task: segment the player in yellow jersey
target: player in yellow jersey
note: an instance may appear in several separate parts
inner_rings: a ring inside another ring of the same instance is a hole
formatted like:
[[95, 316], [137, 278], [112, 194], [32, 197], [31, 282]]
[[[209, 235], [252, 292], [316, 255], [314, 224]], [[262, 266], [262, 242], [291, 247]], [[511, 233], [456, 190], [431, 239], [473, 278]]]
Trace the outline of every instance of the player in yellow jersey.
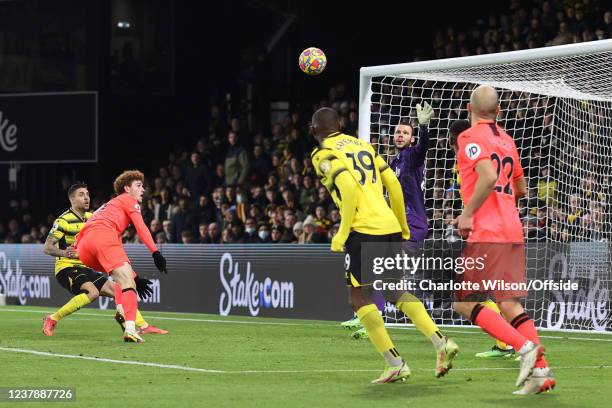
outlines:
[[[73, 247], [76, 237], [92, 214], [89, 210], [89, 194], [86, 183], [76, 183], [69, 188], [68, 195], [71, 207], [56, 219], [44, 245], [45, 254], [56, 257], [55, 274], [59, 284], [75, 296], [53, 314], [46, 316], [43, 320], [43, 333], [47, 336], [53, 335], [57, 322], [97, 299], [100, 295], [108, 297], [114, 297], [114, 283], [108, 280], [106, 275], [95, 271], [84, 265], [79, 259]], [[155, 333], [160, 334], [167, 334], [168, 332], [147, 323], [138, 312], [136, 323], [139, 327], [139, 334]], [[136, 278], [138, 294], [144, 299], [153, 293], [149, 286], [151, 282], [145, 279]], [[121, 310], [121, 305], [117, 305], [116, 321], [123, 327], [124, 320]]]
[[[410, 370], [390, 339], [379, 311], [372, 301], [373, 283], [362, 277], [361, 262], [362, 244], [375, 244], [392, 247], [410, 238], [401, 187], [394, 173], [382, 158], [376, 155], [371, 145], [354, 137], [341, 133], [337, 112], [329, 108], [320, 108], [312, 117], [311, 131], [320, 144], [311, 155], [315, 170], [341, 212], [341, 223], [338, 232], [332, 239], [331, 248], [334, 252], [345, 252], [345, 262], [346, 278], [352, 306], [367, 332], [369, 338], [387, 362], [383, 373], [372, 383], [384, 383], [404, 380], [410, 376]], [[435, 371], [436, 378], [447, 373], [458, 350], [457, 345], [442, 334], [430, 317], [422, 303], [407, 291], [383, 291], [384, 297], [410, 318], [417, 328], [432, 341], [438, 355]], [[387, 204], [383, 191], [383, 186], [388, 190], [391, 206]]]

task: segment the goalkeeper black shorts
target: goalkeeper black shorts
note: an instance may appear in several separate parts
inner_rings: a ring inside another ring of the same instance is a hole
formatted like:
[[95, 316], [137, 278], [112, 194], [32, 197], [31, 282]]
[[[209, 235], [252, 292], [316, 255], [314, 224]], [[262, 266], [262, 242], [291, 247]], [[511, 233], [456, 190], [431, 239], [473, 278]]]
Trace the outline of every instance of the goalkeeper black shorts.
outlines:
[[83, 293], [80, 288], [84, 283], [89, 282], [93, 283], [96, 288], [100, 291], [108, 279], [106, 275], [95, 271], [89, 268], [77, 267], [71, 267], [60, 270], [56, 275], [56, 278], [60, 285], [73, 294], [76, 295]]
[[347, 286], [358, 287], [372, 284], [375, 279], [386, 279], [390, 278], [389, 274], [379, 275], [375, 275], [372, 270], [373, 258], [378, 257], [394, 257], [396, 253], [401, 253], [401, 249], [402, 237], [401, 233], [397, 233], [381, 235], [375, 235], [365, 234], [353, 231], [349, 235], [345, 243], [345, 274]]

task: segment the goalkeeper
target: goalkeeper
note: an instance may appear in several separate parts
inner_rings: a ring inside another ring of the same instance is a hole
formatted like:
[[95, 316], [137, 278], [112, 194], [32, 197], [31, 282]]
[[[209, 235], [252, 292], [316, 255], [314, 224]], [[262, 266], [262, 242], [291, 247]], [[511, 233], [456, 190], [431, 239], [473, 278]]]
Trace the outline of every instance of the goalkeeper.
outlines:
[[[401, 185], [405, 206], [405, 210], [407, 221], [410, 231], [410, 239], [404, 243], [404, 248], [409, 255], [414, 254], [421, 247], [428, 233], [428, 223], [422, 186], [424, 177], [425, 158], [430, 145], [428, 125], [434, 113], [431, 105], [425, 102], [423, 106], [416, 104], [417, 118], [419, 124], [418, 141], [416, 143], [413, 126], [407, 120], [402, 121], [395, 127], [394, 138], [394, 143], [398, 153], [389, 166], [395, 173]], [[345, 328], [354, 329], [361, 326], [358, 316], [341, 324]], [[351, 335], [355, 338], [363, 338], [367, 337], [365, 330], [361, 328]]]
[[[68, 197], [72, 206], [57, 218], [46, 240], [43, 250], [45, 254], [56, 257], [55, 274], [59, 284], [75, 296], [54, 313], [45, 317], [43, 321], [43, 333], [47, 336], [52, 336], [59, 320], [66, 317], [95, 300], [101, 295], [114, 298], [115, 283], [107, 279], [106, 275], [95, 271], [85, 266], [78, 258], [72, 246], [76, 237], [91, 214], [89, 210], [90, 200], [87, 185], [83, 183], [76, 183], [69, 188]], [[166, 334], [169, 332], [147, 323], [138, 311], [136, 319], [139, 334]], [[144, 300], [152, 294], [151, 281], [137, 277], [135, 278], [138, 295]], [[121, 304], [117, 304], [117, 311], [115, 318], [124, 331], [124, 318]]]

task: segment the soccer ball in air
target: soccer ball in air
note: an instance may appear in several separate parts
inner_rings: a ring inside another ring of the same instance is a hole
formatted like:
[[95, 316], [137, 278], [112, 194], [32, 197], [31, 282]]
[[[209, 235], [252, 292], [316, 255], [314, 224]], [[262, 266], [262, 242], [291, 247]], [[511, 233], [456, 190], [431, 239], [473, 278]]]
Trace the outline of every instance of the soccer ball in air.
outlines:
[[299, 60], [299, 65], [301, 70], [305, 73], [309, 75], [317, 75], [323, 72], [325, 68], [327, 63], [327, 59], [324, 53], [319, 49], [315, 47], [309, 47], [303, 51], [300, 55]]

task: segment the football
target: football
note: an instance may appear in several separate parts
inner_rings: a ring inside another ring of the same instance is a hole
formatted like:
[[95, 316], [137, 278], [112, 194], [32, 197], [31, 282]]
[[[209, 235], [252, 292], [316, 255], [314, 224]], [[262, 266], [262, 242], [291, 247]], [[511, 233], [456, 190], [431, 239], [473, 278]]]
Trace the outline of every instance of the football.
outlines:
[[299, 57], [299, 66], [301, 70], [305, 73], [309, 75], [318, 75], [322, 73], [325, 68], [327, 64], [327, 60], [326, 56], [323, 51], [318, 48], [314, 47], [310, 47], [304, 50], [303, 50]]

